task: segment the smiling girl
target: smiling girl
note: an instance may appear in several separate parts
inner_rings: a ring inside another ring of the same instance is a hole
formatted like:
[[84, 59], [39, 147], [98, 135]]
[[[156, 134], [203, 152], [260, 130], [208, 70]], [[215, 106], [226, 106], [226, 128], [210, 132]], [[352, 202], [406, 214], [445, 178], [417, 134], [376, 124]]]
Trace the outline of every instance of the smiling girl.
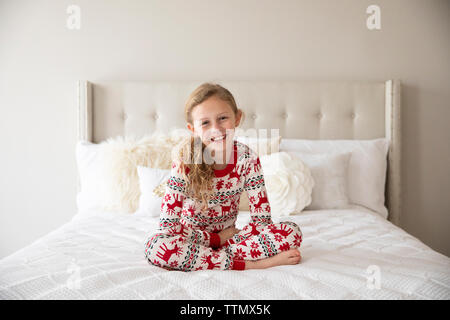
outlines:
[[[207, 269], [238, 270], [267, 268], [280, 265], [297, 264], [301, 259], [299, 248], [302, 241], [302, 234], [299, 226], [292, 222], [273, 223], [271, 219], [271, 210], [267, 195], [262, 168], [258, 155], [246, 145], [234, 140], [234, 130], [240, 123], [243, 113], [237, 106], [232, 94], [226, 89], [218, 84], [204, 83], [192, 92], [186, 103], [185, 112], [187, 127], [192, 133], [191, 137], [180, 147], [177, 158], [173, 159], [171, 173], [161, 205], [160, 224], [160, 231], [146, 240], [145, 255], [150, 264], [173, 270], [191, 271]], [[251, 222], [240, 230], [235, 227], [238, 212], [240, 196], [243, 191], [247, 192], [250, 206]]]

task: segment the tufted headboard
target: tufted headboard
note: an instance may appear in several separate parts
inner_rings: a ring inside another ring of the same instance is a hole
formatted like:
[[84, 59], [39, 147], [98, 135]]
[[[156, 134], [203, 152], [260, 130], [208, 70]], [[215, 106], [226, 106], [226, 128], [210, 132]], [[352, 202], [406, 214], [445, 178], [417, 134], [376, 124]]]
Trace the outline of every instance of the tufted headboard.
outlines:
[[[389, 220], [398, 226], [401, 213], [401, 178], [400, 83], [397, 79], [384, 82], [326, 81], [216, 81], [231, 91], [238, 105], [245, 113], [244, 121], [240, 127], [245, 130], [250, 128], [263, 129], [278, 129], [282, 138], [313, 139], [371, 139], [385, 137], [390, 140], [386, 186], [386, 204], [389, 211]], [[204, 81], [160, 81], [138, 82], [98, 82], [78, 81], [78, 139], [99, 142], [111, 137], [131, 134], [139, 136], [158, 131], [166, 132], [174, 128], [186, 128], [184, 116], [184, 104], [189, 94]]]

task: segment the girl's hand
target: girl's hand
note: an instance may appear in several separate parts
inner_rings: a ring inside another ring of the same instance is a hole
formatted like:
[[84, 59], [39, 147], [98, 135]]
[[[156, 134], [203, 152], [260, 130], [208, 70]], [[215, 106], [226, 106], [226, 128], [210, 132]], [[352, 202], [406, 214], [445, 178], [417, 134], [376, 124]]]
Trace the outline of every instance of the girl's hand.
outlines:
[[220, 245], [222, 246], [227, 240], [231, 238], [240, 231], [240, 230], [236, 228], [233, 226], [231, 226], [219, 232], [218, 234], [220, 238]]

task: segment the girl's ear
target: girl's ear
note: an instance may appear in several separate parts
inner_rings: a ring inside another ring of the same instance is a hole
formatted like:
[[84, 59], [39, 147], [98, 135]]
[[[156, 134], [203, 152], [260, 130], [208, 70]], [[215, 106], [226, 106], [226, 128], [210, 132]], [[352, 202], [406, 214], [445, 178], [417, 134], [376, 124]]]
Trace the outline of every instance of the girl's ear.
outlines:
[[194, 127], [189, 123], [187, 123], [187, 127], [189, 131], [190, 130], [193, 134], [194, 132]]
[[240, 123], [242, 117], [242, 113], [241, 109], [238, 109], [238, 111], [235, 122], [235, 127], [238, 127]]

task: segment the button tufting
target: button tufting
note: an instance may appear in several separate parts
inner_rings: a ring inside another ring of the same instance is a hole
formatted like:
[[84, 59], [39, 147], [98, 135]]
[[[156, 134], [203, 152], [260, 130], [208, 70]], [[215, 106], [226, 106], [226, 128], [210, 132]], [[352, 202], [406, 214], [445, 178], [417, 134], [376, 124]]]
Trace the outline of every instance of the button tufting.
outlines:
[[351, 116], [352, 119], [356, 118], [356, 114], [354, 113], [352, 113]]
[[122, 112], [121, 116], [123, 120], [127, 120], [128, 118], [128, 117], [127, 113], [123, 112]]
[[160, 117], [156, 114], [154, 114], [153, 118], [156, 120]]
[[254, 114], [251, 116], [254, 121], [257, 117], [257, 116], [258, 115]]
[[318, 118], [321, 119], [323, 118], [323, 114], [319, 112], [317, 115]]
[[282, 116], [282, 117], [286, 119], [288, 117], [287, 113], [283, 113]]

